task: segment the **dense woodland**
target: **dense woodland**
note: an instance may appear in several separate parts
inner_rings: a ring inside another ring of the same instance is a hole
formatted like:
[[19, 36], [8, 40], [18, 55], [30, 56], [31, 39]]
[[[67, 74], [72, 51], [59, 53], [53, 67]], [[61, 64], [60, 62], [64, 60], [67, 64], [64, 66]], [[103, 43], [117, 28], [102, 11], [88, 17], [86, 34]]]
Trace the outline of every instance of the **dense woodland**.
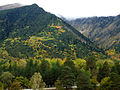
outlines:
[[21, 59], [18, 61], [6, 62], [8, 61], [2, 61], [2, 63], [0, 66], [0, 84], [1, 90], [4, 88], [8, 88], [10, 90], [17, 90], [21, 88], [31, 88], [35, 89], [38, 88], [42, 88], [50, 86], [57, 86], [55, 87], [59, 89], [57, 90], [64, 90], [63, 86], [64, 87], [66, 87], [66, 90], [71, 88], [74, 85], [78, 87], [77, 89], [80, 90], [97, 90], [95, 89], [102, 90], [119, 90], [120, 88], [120, 73], [119, 68], [120, 70], [120, 65], [118, 61], [114, 61], [109, 59], [101, 60], [93, 56], [90, 56], [84, 59], [77, 58], [72, 60], [68, 57], [62, 60], [57, 58], [51, 59], [45, 58], [47, 59]]
[[92, 51], [101, 52], [102, 50], [98, 48], [88, 39], [71, 26], [64, 22], [59, 18], [54, 15], [51, 14], [46, 12], [35, 4], [34, 5], [28, 6], [23, 7], [9, 10], [3, 11], [1, 11], [0, 16], [0, 21], [1, 19], [0, 26], [0, 34], [1, 48], [0, 50], [2, 55], [6, 54], [6, 56], [9, 56], [21, 58], [27, 58], [31, 57], [42, 58], [55, 58], [53, 57], [60, 58], [64, 58], [69, 55], [67, 54], [72, 54], [76, 53], [77, 55], [77, 57], [83, 57], [87, 55], [88, 53]]
[[40, 89], [40, 88], [49, 87], [55, 86], [58, 90], [68, 90], [72, 88], [72, 86], [77, 86], [77, 90], [120, 90], [120, 72], [119, 55], [120, 51], [119, 45], [115, 48], [113, 47], [106, 50], [106, 51], [100, 48], [95, 46], [93, 42], [92, 42], [86, 37], [79, 32], [74, 28], [54, 15], [44, 11], [43, 9], [39, 7], [35, 4], [32, 5], [8, 10], [0, 11], [0, 90], [6, 89], [13, 90], [17, 90], [25, 88]]

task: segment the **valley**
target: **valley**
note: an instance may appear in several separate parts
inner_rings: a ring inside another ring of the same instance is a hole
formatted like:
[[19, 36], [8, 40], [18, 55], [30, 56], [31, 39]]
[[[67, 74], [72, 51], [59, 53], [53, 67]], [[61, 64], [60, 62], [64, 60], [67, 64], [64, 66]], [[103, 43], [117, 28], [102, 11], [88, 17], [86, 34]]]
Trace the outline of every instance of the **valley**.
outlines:
[[0, 10], [0, 90], [8, 89], [9, 90], [32, 89], [42, 89], [49, 86], [55, 86], [57, 90], [70, 90], [73, 86], [77, 86], [77, 90], [119, 90], [120, 88], [119, 83], [120, 85], [120, 70], [119, 72], [120, 66], [120, 41], [119, 43], [120, 38], [119, 36], [120, 32], [119, 27], [120, 29], [119, 22], [119, 15], [115, 17], [101, 17], [83, 18], [69, 21], [63, 20], [59, 17], [46, 11], [40, 7], [36, 4], [31, 4], [33, 5], [29, 5], [11, 8], [7, 8]]

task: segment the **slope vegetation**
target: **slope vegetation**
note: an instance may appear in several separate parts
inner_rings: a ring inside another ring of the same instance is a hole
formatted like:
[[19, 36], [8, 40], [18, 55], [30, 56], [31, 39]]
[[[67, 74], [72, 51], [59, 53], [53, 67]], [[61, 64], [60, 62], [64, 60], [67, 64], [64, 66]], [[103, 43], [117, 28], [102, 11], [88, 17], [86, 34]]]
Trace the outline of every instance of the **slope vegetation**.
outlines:
[[0, 54], [1, 58], [10, 59], [18, 58], [16, 59], [23, 58], [34, 58], [38, 59], [43, 58], [62, 58], [62, 59], [68, 56], [72, 58], [79, 57], [84, 57], [88, 55], [89, 53], [94, 52], [100, 52], [101, 50], [97, 48], [96, 47], [89, 39], [84, 36], [79, 32], [71, 26], [63, 21], [59, 18], [54, 15], [49, 13], [45, 11], [37, 5], [36, 4], [32, 4], [34, 5], [26, 6], [22, 7], [8, 10], [2, 11], [0, 11], [0, 40], [1, 44], [0, 49]]
[[68, 21], [68, 23], [75, 27], [77, 30], [81, 32], [87, 37], [91, 40], [95, 42], [101, 47], [107, 49], [108, 49], [117, 45], [118, 47], [120, 44], [120, 17], [119, 15], [117, 16], [111, 17], [113, 16], [107, 17], [99, 17], [85, 18], [81, 18], [74, 20]]

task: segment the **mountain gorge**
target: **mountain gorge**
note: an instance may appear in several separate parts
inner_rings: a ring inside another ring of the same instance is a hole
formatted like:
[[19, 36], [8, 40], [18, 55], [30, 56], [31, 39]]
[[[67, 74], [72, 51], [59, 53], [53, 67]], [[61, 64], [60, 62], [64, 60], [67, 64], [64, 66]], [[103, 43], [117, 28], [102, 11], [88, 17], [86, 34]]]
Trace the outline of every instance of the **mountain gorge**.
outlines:
[[116, 16], [103, 17], [99, 17], [83, 18], [79, 18], [75, 20], [68, 21], [66, 21], [74, 27], [80, 32], [82, 33], [92, 41], [96, 43], [99, 47], [106, 49], [108, 49], [115, 46], [115, 47], [120, 45], [120, 15]]

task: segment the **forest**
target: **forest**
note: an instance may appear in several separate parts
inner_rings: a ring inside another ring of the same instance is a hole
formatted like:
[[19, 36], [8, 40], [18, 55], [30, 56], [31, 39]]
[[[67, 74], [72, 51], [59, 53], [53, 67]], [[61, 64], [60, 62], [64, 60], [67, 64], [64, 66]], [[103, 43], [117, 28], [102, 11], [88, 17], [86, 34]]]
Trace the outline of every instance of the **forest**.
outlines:
[[38, 59], [21, 59], [18, 61], [2, 61], [1, 59], [0, 72], [0, 90], [6, 89], [7, 88], [10, 90], [17, 90], [25, 88], [40, 89], [50, 86], [49, 87], [55, 86], [57, 89], [58, 90], [71, 90], [72, 85], [73, 86], [77, 86], [77, 90], [118, 90], [120, 89], [119, 85], [120, 87], [120, 66], [119, 61], [115, 61], [110, 59], [105, 59], [103, 60], [98, 58], [94, 56], [89, 56], [84, 59], [76, 58], [72, 59], [69, 57], [62, 59], [58, 58], [48, 59], [50, 58]]
[[77, 86], [76, 90], [120, 90], [120, 50], [119, 45], [116, 45], [116, 47], [112, 47], [106, 50], [97, 46], [97, 45], [82, 34], [73, 27], [58, 17], [52, 14], [45, 11], [37, 5], [33, 3], [33, 5], [7, 10], [0, 11], [0, 90], [8, 89], [9, 90], [32, 89], [39, 89], [44, 90], [45, 87], [56, 87], [57, 90], [71, 90], [73, 86]]

